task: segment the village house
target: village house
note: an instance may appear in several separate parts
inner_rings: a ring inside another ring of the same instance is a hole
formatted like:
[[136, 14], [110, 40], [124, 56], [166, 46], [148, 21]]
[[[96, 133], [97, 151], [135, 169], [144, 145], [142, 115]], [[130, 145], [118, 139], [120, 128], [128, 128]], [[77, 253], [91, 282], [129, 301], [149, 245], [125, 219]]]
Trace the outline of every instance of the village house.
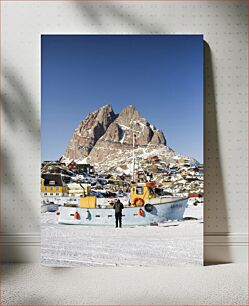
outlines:
[[[62, 179], [62, 176], [59, 174], [42, 174], [41, 181], [41, 191], [42, 195], [47, 196], [63, 196], [68, 194], [68, 190], [66, 184]], [[66, 179], [66, 177], [63, 178]]]
[[77, 162], [73, 160], [68, 164], [68, 168], [73, 171], [79, 173], [94, 174], [95, 172], [94, 167], [89, 164], [85, 163]]

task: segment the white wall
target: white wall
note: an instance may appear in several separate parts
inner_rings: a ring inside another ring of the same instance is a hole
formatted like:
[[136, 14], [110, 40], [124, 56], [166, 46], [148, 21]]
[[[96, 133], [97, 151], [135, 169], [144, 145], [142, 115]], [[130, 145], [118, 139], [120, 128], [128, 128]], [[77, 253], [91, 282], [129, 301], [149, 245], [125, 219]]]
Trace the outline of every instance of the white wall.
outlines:
[[87, 34], [121, 34], [203, 34], [206, 42], [205, 51], [205, 222], [205, 262], [247, 261], [248, 234], [247, 223], [248, 218], [247, 199], [247, 61], [247, 1], [115, 1], [111, 2], [69, 1], [1, 1], [2, 17], [1, 53], [2, 123], [1, 130], [2, 138], [3, 168], [1, 213], [2, 243], [4, 247], [4, 261], [39, 261], [39, 225], [40, 127], [40, 34]]

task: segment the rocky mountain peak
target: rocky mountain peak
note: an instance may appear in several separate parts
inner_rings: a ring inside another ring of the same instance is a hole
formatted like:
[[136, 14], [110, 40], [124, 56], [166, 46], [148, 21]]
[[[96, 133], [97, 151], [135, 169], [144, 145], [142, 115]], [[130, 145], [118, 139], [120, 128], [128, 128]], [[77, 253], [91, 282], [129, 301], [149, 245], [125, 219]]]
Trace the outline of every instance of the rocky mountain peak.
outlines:
[[141, 116], [141, 115], [138, 111], [135, 106], [131, 105], [125, 107], [120, 113], [118, 117], [119, 121], [122, 121], [127, 123], [130, 125], [134, 124], [137, 122], [135, 121], [147, 122], [147, 120]]
[[152, 125], [140, 114], [134, 105], [129, 105], [122, 110], [119, 114], [115, 114], [112, 105], [108, 104], [89, 114], [85, 119], [81, 121], [77, 129], [75, 130], [66, 150], [64, 157], [72, 159], [82, 159], [88, 156], [93, 164], [95, 163], [104, 162], [108, 156], [112, 156], [114, 154], [123, 154], [126, 150], [131, 151], [133, 144], [133, 137], [136, 139], [135, 146], [144, 148], [148, 146], [154, 147], [161, 146], [166, 146], [166, 141], [163, 132]]
[[96, 120], [100, 122], [101, 122], [107, 118], [107, 117], [115, 115], [111, 104], [107, 104], [92, 112], [86, 117], [95, 117]]
[[100, 137], [104, 134], [111, 123], [115, 120], [116, 116], [113, 110], [112, 105], [108, 104], [103, 106], [97, 110], [88, 114], [86, 118], [80, 122], [79, 126], [75, 130], [71, 139], [68, 145], [64, 156], [73, 159], [80, 159], [88, 156], [90, 152]]
[[130, 118], [137, 117], [135, 116], [140, 116], [139, 112], [138, 111], [134, 105], [129, 105], [123, 109], [120, 113], [119, 115], [122, 116], [126, 116]]

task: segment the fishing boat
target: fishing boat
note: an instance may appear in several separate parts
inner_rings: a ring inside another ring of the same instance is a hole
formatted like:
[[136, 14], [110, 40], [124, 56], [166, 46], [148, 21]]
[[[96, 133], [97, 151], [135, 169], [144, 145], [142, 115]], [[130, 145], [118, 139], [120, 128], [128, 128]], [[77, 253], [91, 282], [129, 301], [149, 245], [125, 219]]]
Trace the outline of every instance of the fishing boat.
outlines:
[[[155, 225], [170, 220], [182, 220], [183, 218], [184, 212], [187, 205], [188, 198], [161, 196], [157, 195], [156, 190], [156, 185], [150, 181], [145, 183], [134, 183], [131, 188], [130, 200], [128, 203], [124, 203], [124, 208], [122, 211], [122, 222], [123, 226], [148, 225]], [[97, 201], [96, 196], [88, 195], [79, 198], [78, 203], [73, 205], [66, 205], [59, 207], [58, 216], [58, 223], [62, 224], [81, 225], [115, 225], [115, 211], [111, 205], [103, 207], [97, 207]]]

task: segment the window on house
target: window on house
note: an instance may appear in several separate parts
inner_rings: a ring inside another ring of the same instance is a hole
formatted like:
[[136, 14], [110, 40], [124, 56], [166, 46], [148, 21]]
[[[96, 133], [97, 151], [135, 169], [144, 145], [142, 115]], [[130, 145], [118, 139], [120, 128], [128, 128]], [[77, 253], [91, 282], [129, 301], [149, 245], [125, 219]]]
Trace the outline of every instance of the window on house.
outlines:
[[50, 187], [50, 190], [53, 190], [53, 187]]
[[56, 186], [56, 190], [59, 190], [59, 186]]

